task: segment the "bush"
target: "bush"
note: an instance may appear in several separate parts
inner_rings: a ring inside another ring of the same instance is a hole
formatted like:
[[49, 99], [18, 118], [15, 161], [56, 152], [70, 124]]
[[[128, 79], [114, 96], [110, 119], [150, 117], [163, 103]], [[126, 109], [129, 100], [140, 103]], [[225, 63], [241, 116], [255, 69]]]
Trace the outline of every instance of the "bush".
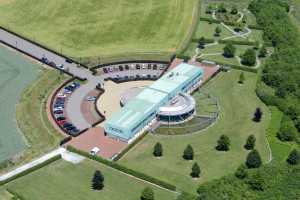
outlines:
[[244, 146], [245, 149], [250, 150], [254, 149], [255, 144], [256, 140], [256, 139], [254, 135], [250, 135], [247, 139], [246, 144]]
[[254, 150], [251, 151], [247, 156], [246, 162], [246, 166], [249, 168], [259, 168], [262, 164], [262, 162], [261, 157], [258, 151], [254, 149]]
[[221, 136], [217, 142], [216, 150], [217, 149], [219, 151], [227, 151], [229, 150], [230, 142], [230, 138], [229, 140], [228, 136], [224, 135], [221, 135]]
[[292, 120], [285, 116], [282, 120], [280, 128], [278, 134], [277, 132], [277, 137], [282, 141], [291, 141], [295, 140], [295, 139], [297, 132], [297, 131], [294, 125]]
[[254, 66], [256, 63], [256, 52], [252, 49], [247, 49], [245, 53], [241, 56], [241, 63], [244, 65], [250, 66]]
[[191, 145], [187, 145], [187, 147], [185, 149], [183, 153], [183, 158], [186, 160], [193, 160], [194, 156], [194, 152], [192, 146]]
[[298, 151], [295, 149], [291, 151], [287, 159], [287, 161], [290, 165], [294, 165], [298, 164], [300, 159], [300, 155]]
[[194, 178], [199, 178], [201, 173], [201, 170], [198, 164], [196, 163], [194, 163], [192, 167], [192, 171], [190, 175]]
[[245, 77], [243, 72], [240, 73], [242, 74], [240, 74], [238, 83], [243, 84], [245, 80]]
[[235, 176], [240, 179], [243, 179], [247, 177], [248, 175], [247, 171], [247, 167], [243, 164], [239, 166], [235, 173]]
[[260, 108], [256, 108], [256, 110], [254, 114], [253, 121], [258, 122], [260, 122], [263, 114]]
[[235, 56], [236, 49], [232, 43], [230, 43], [226, 44], [226, 45], [223, 50], [224, 50], [224, 54], [223, 52], [224, 57], [231, 58]]
[[258, 44], [258, 42], [247, 41], [243, 41], [227, 40], [219, 40], [219, 43], [223, 44], [227, 44], [230, 43], [234, 45], [243, 45], [250, 46], [254, 46]]
[[215, 36], [219, 37], [222, 31], [222, 30], [218, 25], [215, 30]]
[[141, 200], [154, 200], [154, 193], [152, 189], [148, 187], [146, 187], [142, 192], [141, 196]]
[[99, 170], [96, 170], [93, 177], [92, 182], [92, 188], [95, 190], [102, 190], [104, 187], [104, 178], [102, 174]]
[[159, 142], [155, 144], [153, 154], [155, 157], [161, 157], [163, 154], [163, 150], [162, 146]]
[[255, 173], [250, 177], [249, 178], [247, 181], [248, 185], [249, 183], [250, 188], [254, 190], [263, 191], [265, 188], [265, 182], [263, 178], [260, 173], [257, 172]]

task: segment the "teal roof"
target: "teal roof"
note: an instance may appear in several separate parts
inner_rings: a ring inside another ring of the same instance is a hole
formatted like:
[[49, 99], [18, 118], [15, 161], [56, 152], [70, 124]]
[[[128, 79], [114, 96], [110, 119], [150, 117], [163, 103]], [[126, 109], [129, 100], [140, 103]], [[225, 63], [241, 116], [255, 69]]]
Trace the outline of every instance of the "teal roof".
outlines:
[[128, 139], [134, 136], [132, 134], [129, 130], [131, 130], [142, 122], [150, 115], [154, 112], [161, 106], [168, 101], [169, 94], [174, 94], [178, 91], [181, 91], [181, 87], [189, 81], [194, 79], [194, 77], [204, 74], [203, 73], [202, 69], [188, 64], [183, 63], [178, 66], [167, 73], [148, 87], [146, 88], [134, 98], [125, 105], [120, 111], [116, 113], [109, 119], [105, 122], [105, 127], [112, 126], [124, 130], [120, 137]]

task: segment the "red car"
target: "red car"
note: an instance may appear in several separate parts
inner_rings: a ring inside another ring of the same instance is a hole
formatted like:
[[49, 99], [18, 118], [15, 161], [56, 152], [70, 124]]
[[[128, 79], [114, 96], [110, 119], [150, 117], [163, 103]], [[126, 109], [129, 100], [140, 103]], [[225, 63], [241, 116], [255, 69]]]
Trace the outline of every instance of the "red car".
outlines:
[[67, 122], [64, 120], [60, 120], [62, 121], [57, 121], [57, 124], [61, 126], [65, 123]]

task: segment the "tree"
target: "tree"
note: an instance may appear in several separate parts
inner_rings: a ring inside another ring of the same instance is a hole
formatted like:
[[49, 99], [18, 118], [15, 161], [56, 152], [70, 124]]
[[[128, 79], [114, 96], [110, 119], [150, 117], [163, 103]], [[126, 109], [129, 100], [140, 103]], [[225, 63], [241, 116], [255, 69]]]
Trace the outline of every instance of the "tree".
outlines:
[[227, 10], [224, 3], [222, 3], [218, 5], [218, 7], [217, 11], [222, 13], [226, 13], [227, 11]]
[[297, 130], [294, 125], [293, 121], [286, 116], [284, 116], [281, 123], [279, 131], [277, 134], [277, 137], [282, 141], [293, 141], [295, 138], [297, 134]]
[[254, 114], [253, 121], [258, 122], [260, 122], [263, 114], [260, 108], [256, 108], [256, 110]]
[[300, 155], [298, 151], [295, 149], [293, 149], [290, 153], [286, 161], [291, 165], [295, 165], [299, 163], [300, 159]]
[[96, 170], [93, 177], [92, 182], [92, 188], [95, 190], [102, 190], [104, 187], [104, 178], [102, 174], [99, 170]]
[[247, 49], [243, 55], [241, 57], [242, 60], [241, 61], [242, 64], [245, 65], [250, 66], [254, 66], [256, 63], [256, 53], [254, 49]]
[[226, 45], [223, 50], [224, 50], [224, 51], [223, 55], [228, 58], [231, 58], [235, 56], [236, 49], [234, 45], [231, 43], [230, 43], [226, 44]]
[[147, 187], [142, 191], [141, 198], [139, 199], [144, 200], [154, 200], [154, 193], [152, 189], [148, 187]]
[[247, 181], [248, 186], [249, 185], [251, 189], [261, 191], [263, 191], [265, 187], [265, 182], [263, 178], [259, 172], [254, 173]]
[[183, 156], [184, 159], [187, 160], [193, 160], [194, 156], [194, 152], [192, 146], [191, 145], [187, 145], [187, 146], [184, 151]]
[[236, 6], [235, 5], [231, 8], [231, 12], [230, 13], [234, 15], [238, 14], [238, 10]]
[[212, 5], [208, 5], [206, 8], [205, 13], [208, 14], [212, 14], [212, 12], [214, 9]]
[[217, 142], [217, 144], [216, 149], [220, 151], [227, 151], [229, 150], [230, 142], [230, 138], [229, 140], [228, 136], [224, 135], [221, 135], [221, 136]]
[[256, 139], [254, 135], [250, 135], [247, 139], [246, 144], [244, 146], [245, 149], [250, 150], [254, 149], [255, 144], [256, 140]]
[[251, 151], [247, 156], [246, 162], [246, 166], [249, 168], [259, 168], [262, 164], [261, 156], [260, 156], [259, 152], [255, 149]]
[[194, 178], [199, 178], [200, 176], [201, 171], [199, 165], [195, 162], [192, 167], [191, 177], [192, 176]]
[[221, 32], [222, 32], [222, 30], [218, 25], [215, 30], [215, 36], [219, 37]]
[[240, 179], [243, 179], [247, 177], [248, 175], [248, 173], [246, 169], [247, 169], [245, 165], [243, 164], [241, 165], [237, 168], [237, 169], [235, 173], [235, 176]]
[[205, 47], [205, 38], [203, 37], [201, 37], [198, 42], [198, 47], [202, 49], [206, 48]]
[[244, 72], [241, 72], [240, 74], [238, 83], [243, 84], [245, 80]]
[[265, 45], [264, 45], [260, 48], [259, 53], [259, 55], [257, 56], [262, 57], [266, 57], [268, 53], [267, 49]]
[[159, 142], [155, 144], [153, 154], [155, 157], [161, 157], [163, 154], [163, 150], [162, 146]]

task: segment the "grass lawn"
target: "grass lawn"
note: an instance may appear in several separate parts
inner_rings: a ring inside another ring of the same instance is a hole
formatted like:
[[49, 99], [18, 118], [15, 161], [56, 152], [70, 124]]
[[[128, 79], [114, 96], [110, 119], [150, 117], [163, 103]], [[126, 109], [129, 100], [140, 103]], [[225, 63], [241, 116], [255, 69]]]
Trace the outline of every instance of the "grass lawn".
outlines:
[[[199, 38], [203, 37], [207, 38], [211, 38], [222, 39], [226, 37], [232, 36], [232, 33], [223, 26], [219, 24], [211, 23], [204, 21], [200, 21], [196, 30], [194, 37], [195, 38], [199, 39]], [[220, 27], [222, 31], [219, 37], [214, 37], [216, 27]]]
[[[50, 69], [45, 69], [39, 68], [42, 69], [37, 80], [24, 90], [21, 97], [16, 109], [16, 116], [18, 125], [20, 129], [23, 133], [26, 139], [27, 143], [27, 147], [21, 155], [20, 159], [14, 160], [14, 163], [17, 165], [25, 163], [31, 160], [41, 154], [47, 152], [57, 146], [62, 136], [52, 125], [48, 120], [46, 109], [46, 101], [51, 92], [64, 80], [67, 78], [61, 75], [60, 75], [58, 71]], [[8, 170], [9, 168], [4, 169]]]
[[0, 199], [3, 200], [12, 200], [13, 196], [13, 195], [9, 193], [9, 192], [2, 188], [1, 190], [0, 188]]
[[[243, 147], [247, 138], [250, 134], [254, 134], [257, 139], [256, 147], [260, 153], [265, 163], [269, 158], [269, 152], [267, 148], [265, 133], [270, 120], [270, 116], [268, 108], [258, 99], [255, 93], [257, 74], [244, 72], [246, 80], [242, 86], [238, 84], [238, 78], [241, 72], [237, 70], [232, 70], [226, 73], [221, 73], [202, 88], [218, 99], [221, 111], [220, 116], [216, 124], [208, 129], [203, 131], [198, 134], [181, 136], [170, 136], [148, 135], [124, 157], [119, 162], [131, 168], [143, 171], [148, 174], [175, 184], [181, 189], [194, 193], [199, 184], [215, 179], [234, 172], [239, 165], [245, 161], [247, 152]], [[231, 140], [231, 148], [229, 152], [219, 152], [215, 150], [216, 143], [221, 134], [225, 134], [229, 136]], [[182, 158], [183, 149], [189, 144], [193, 146], [195, 154], [195, 160], [191, 162], [185, 161]], [[200, 166], [202, 171], [200, 180], [194, 180], [189, 176], [192, 165], [196, 160]], [[158, 160], [152, 156], [153, 146], [158, 141], [162, 143], [164, 150], [164, 157]], [[264, 114], [261, 123], [256, 123], [251, 120], [256, 107], [262, 108]]]
[[0, 25], [7, 27], [12, 30], [22, 34], [67, 55], [78, 58], [81, 57], [92, 57], [99, 56], [103, 57], [125, 53], [158, 52], [174, 52], [187, 35], [192, 22], [194, 7], [196, 0], [146, 0], [142, 1], [138, 0], [94, 0], [90, 1], [80, 0], [16, 0], [12, 1], [0, 0]]
[[[155, 199], [160, 200], [174, 200], [176, 195], [176, 194], [153, 186], [109, 168], [106, 166], [91, 160], [85, 160], [81, 163], [76, 165], [60, 160], [26, 176], [16, 180], [4, 186], [6, 188], [29, 200], [89, 200], [93, 199], [106, 200], [138, 200], [143, 189], [148, 186], [153, 188], [155, 195]], [[95, 170], [100, 170], [103, 174], [105, 179], [104, 183], [105, 187], [102, 191], [95, 191], [91, 189], [91, 181]]]
[[283, 113], [275, 107], [270, 107], [271, 113], [271, 119], [269, 127], [267, 131], [268, 140], [270, 144], [272, 151], [273, 160], [277, 161], [281, 161], [285, 160], [292, 149], [293, 148], [297, 148], [297, 144], [296, 144], [292, 142], [284, 142], [280, 141], [277, 137], [277, 133], [278, 133], [280, 127], [280, 123], [283, 116]]
[[24, 150], [26, 146], [24, 138], [17, 125], [16, 120], [16, 106], [25, 87], [35, 80], [38, 75], [38, 70], [39, 68], [32, 63], [21, 56], [17, 55], [12, 51], [0, 45], [0, 111], [0, 125], [1, 129], [0, 140], [0, 163], [12, 157], [16, 154]]

